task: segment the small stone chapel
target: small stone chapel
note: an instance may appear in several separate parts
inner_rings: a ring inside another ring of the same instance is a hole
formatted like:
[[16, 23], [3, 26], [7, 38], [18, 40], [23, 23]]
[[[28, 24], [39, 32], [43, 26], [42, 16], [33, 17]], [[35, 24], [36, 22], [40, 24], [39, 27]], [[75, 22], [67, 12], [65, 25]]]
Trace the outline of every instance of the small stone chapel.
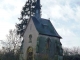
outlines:
[[41, 10], [40, 4], [40, 0], [37, 0], [36, 5], [36, 12], [34, 16], [30, 16], [32, 17], [30, 18], [25, 31], [23, 37], [24, 40], [22, 41], [21, 50], [20, 56], [20, 60], [63, 60], [63, 52], [62, 45], [60, 41], [60, 40], [62, 37], [58, 34], [56, 30], [52, 24], [49, 19], [41, 18], [40, 10]]

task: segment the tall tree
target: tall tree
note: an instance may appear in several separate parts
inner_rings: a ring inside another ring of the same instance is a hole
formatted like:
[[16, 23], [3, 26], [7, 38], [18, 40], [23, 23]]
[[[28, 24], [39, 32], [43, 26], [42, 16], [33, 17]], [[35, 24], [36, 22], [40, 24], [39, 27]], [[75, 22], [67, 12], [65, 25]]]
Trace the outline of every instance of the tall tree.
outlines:
[[[41, 1], [39, 0], [28, 0], [25, 4], [23, 8], [22, 9], [21, 13], [21, 17], [17, 19], [21, 20], [21, 23], [20, 24], [16, 24], [17, 30], [17, 34], [18, 34], [22, 37], [26, 28], [28, 22], [30, 17], [35, 15], [36, 11], [36, 9], [39, 8], [40, 9], [40, 4], [38, 5], [38, 1], [39, 2]], [[39, 6], [39, 7], [36, 7], [38, 6]]]

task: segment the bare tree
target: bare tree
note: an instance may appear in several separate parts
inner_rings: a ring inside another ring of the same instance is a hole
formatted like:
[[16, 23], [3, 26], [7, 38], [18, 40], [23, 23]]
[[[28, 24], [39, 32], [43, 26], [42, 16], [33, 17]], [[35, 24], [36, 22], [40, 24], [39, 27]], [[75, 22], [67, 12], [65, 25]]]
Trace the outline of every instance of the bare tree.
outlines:
[[79, 47], [75, 47], [71, 48], [64, 47], [63, 50], [63, 55], [80, 55], [80, 48]]
[[73, 55], [80, 55], [80, 48], [78, 47], [73, 47], [71, 51]]
[[78, 47], [68, 48], [64, 47], [63, 50], [63, 60], [80, 60], [80, 48]]
[[64, 47], [63, 50], [63, 55], [69, 55], [69, 48]]
[[9, 52], [10, 50], [17, 51], [19, 49], [21, 44], [22, 38], [21, 39], [19, 35], [17, 35], [16, 29], [12, 30], [11, 31], [10, 29], [9, 34], [7, 34], [6, 38], [7, 36], [7, 42], [6, 46]]

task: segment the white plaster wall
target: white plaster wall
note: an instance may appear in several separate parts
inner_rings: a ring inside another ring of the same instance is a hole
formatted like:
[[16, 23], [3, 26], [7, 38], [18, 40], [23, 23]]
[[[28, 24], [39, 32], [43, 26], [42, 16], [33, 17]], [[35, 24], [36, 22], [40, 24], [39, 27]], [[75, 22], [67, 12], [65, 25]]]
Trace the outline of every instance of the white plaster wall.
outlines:
[[[24, 37], [23, 35], [24, 40], [23, 47], [23, 56], [24, 60], [26, 60], [27, 56], [27, 48], [30, 46], [34, 47], [33, 48], [33, 53], [35, 53], [36, 47], [36, 42], [38, 35], [38, 33], [35, 27], [32, 19], [29, 21], [29, 23], [25, 32]], [[29, 37], [30, 33], [32, 36], [32, 43], [29, 43]]]

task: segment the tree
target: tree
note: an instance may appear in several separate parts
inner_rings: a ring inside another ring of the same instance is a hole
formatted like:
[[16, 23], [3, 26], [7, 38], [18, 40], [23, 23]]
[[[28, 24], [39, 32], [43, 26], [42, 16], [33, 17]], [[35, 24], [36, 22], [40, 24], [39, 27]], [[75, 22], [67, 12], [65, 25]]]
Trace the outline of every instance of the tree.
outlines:
[[63, 55], [68, 56], [70, 52], [69, 50], [71, 49], [64, 47], [63, 50]]
[[7, 45], [6, 47], [8, 51], [9, 51], [13, 50], [14, 52], [18, 50], [20, 47], [22, 41], [22, 37], [21, 39], [19, 35], [17, 35], [16, 29], [12, 30], [10, 30], [8, 35], [6, 36], [7, 38], [6, 46]]
[[1, 40], [1, 44], [3, 44], [2, 51], [0, 53], [0, 60], [7, 60], [5, 59], [10, 60], [19, 60], [19, 56], [20, 52], [19, 53], [21, 44], [22, 40], [22, 37], [21, 39], [19, 35], [17, 35], [17, 32], [15, 28], [14, 30], [10, 30], [9, 33], [8, 35], [7, 33], [7, 37], [6, 35], [7, 39], [6, 42], [5, 42]]
[[69, 55], [67, 56], [72, 55], [80, 55], [80, 48], [79, 47], [75, 47], [71, 48], [64, 47], [63, 50], [63, 55]]
[[75, 47], [71, 48], [63, 48], [63, 60], [80, 60], [80, 48], [78, 47]]
[[40, 8], [41, 7], [37, 7], [37, 2], [40, 2], [40, 0], [28, 0], [25, 4], [23, 8], [22, 9], [21, 13], [21, 17], [17, 19], [21, 20], [21, 23], [20, 24], [16, 24], [17, 32], [17, 34], [21, 36], [22, 37], [26, 28], [28, 22], [31, 16], [34, 16], [36, 12], [36, 8]]

